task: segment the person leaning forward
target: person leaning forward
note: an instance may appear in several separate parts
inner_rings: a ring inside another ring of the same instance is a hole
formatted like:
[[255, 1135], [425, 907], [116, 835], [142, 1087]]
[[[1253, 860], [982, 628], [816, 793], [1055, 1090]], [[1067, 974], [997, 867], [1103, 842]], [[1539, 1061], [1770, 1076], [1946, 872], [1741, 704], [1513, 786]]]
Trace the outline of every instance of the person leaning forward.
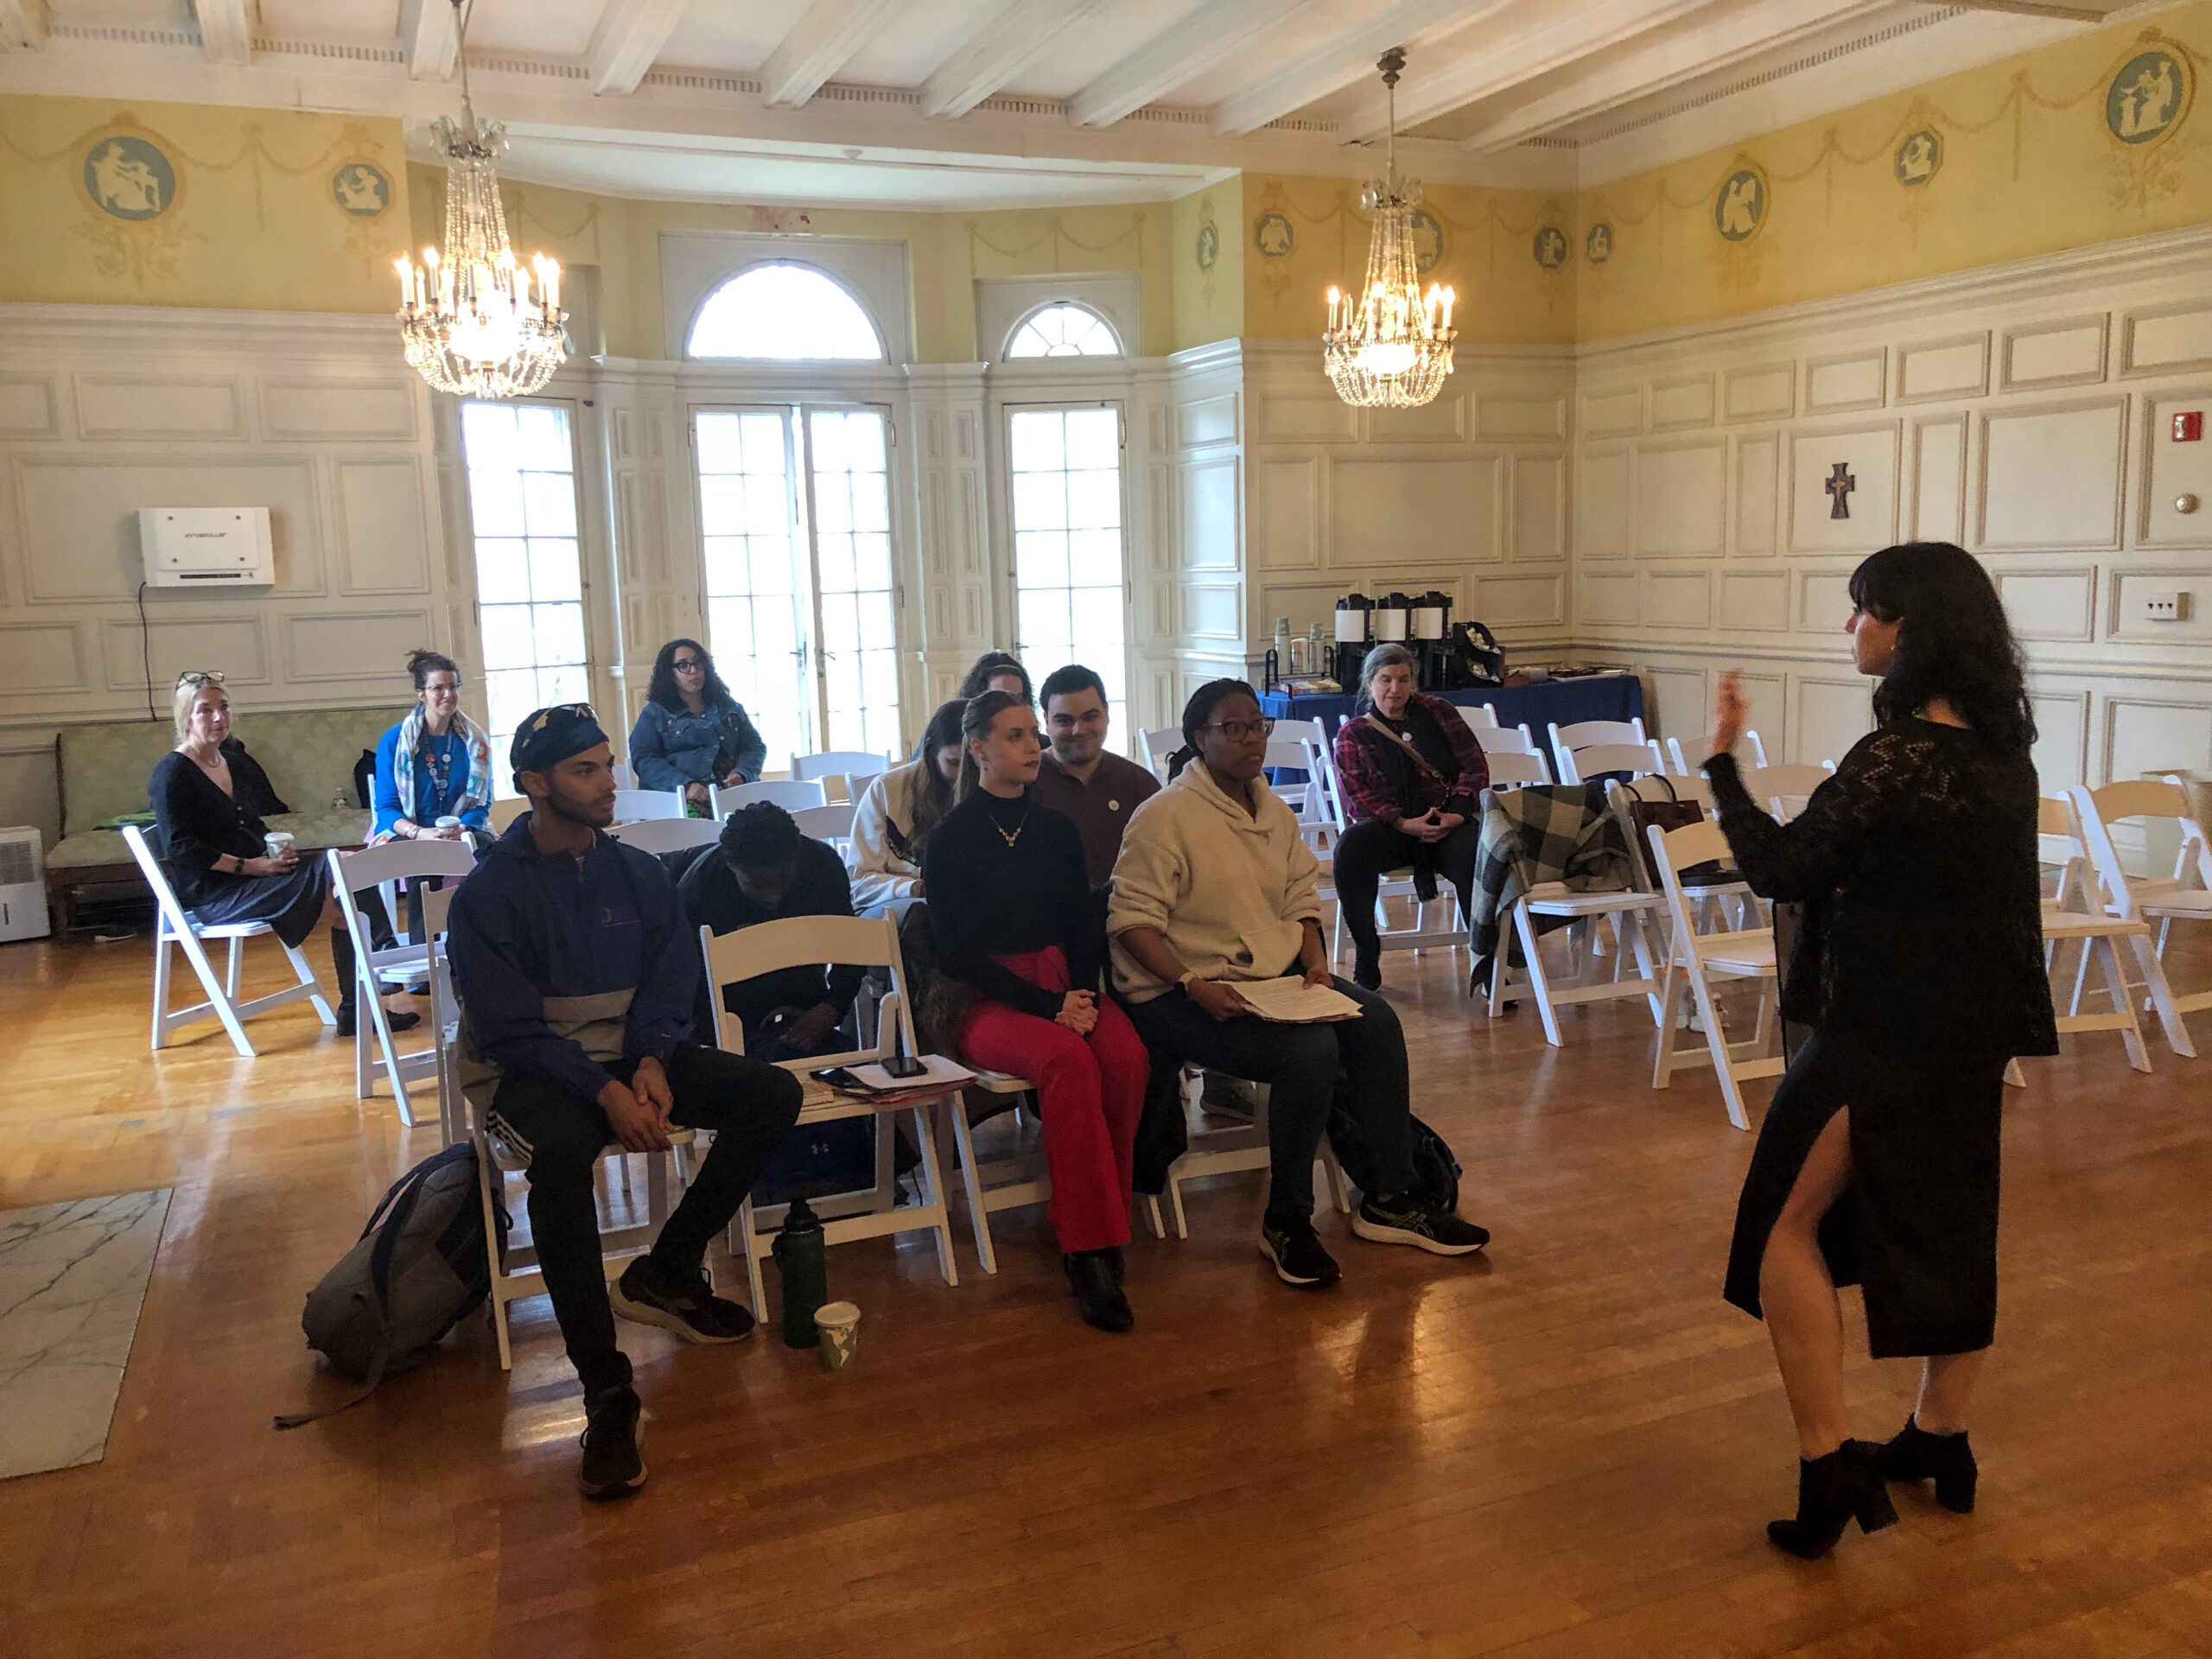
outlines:
[[[673, 882], [657, 859], [608, 838], [615, 786], [607, 739], [588, 704], [536, 710], [516, 732], [510, 753], [517, 785], [531, 803], [457, 892], [450, 914], [449, 953], [462, 1015], [462, 1082], [489, 1130], [528, 1161], [530, 1224], [557, 1322], [586, 1395], [580, 1484], [588, 1497], [620, 1497], [645, 1483], [640, 1406], [613, 1316], [659, 1326], [691, 1343], [728, 1343], [750, 1333], [753, 1315], [711, 1293], [703, 1257], [797, 1121], [803, 1086], [789, 1071], [691, 1041], [701, 957]], [[631, 1262], [611, 1291], [605, 1279], [594, 1187], [595, 1160], [610, 1142], [637, 1154], [665, 1150], [674, 1127], [715, 1131], [714, 1143], [648, 1254]]]

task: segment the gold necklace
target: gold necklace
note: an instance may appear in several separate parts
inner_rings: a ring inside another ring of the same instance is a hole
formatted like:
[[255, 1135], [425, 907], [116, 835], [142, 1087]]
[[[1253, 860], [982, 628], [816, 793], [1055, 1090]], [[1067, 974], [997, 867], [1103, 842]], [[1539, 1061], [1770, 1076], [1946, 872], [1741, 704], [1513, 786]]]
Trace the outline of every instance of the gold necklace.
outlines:
[[1026, 804], [1021, 818], [1010, 834], [986, 810], [994, 829], [1010, 849], [1014, 846], [1026, 825], [1029, 807]]

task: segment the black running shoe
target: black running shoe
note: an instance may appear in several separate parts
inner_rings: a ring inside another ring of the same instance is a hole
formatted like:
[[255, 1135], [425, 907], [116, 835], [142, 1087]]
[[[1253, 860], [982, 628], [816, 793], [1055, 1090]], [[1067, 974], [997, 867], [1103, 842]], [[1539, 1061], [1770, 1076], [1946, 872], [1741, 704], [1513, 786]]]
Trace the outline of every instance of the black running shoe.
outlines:
[[1463, 1255], [1482, 1250], [1491, 1239], [1487, 1230], [1464, 1220], [1450, 1211], [1409, 1197], [1387, 1203], [1366, 1198], [1352, 1217], [1351, 1228], [1357, 1236], [1376, 1242], [1408, 1245], [1442, 1255]]
[[1261, 1248], [1284, 1283], [1299, 1288], [1320, 1290], [1334, 1287], [1341, 1278], [1338, 1265], [1323, 1246], [1309, 1219], [1284, 1220], [1263, 1217]]
[[[422, 1015], [415, 1011], [385, 1008], [387, 1027], [395, 1033], [413, 1030], [421, 1024]], [[351, 1004], [341, 1004], [335, 1013], [335, 1034], [341, 1039], [355, 1035], [358, 1020], [355, 1007]]]
[[647, 1472], [642, 1455], [642, 1415], [640, 1401], [633, 1389], [625, 1386], [594, 1398], [587, 1395], [587, 1425], [580, 1441], [583, 1451], [578, 1481], [585, 1497], [596, 1500], [620, 1497], [635, 1491], [645, 1484]]
[[665, 1268], [649, 1255], [632, 1262], [609, 1292], [613, 1312], [633, 1322], [658, 1326], [694, 1344], [727, 1344], [741, 1340], [751, 1333], [756, 1322], [753, 1314], [741, 1304], [715, 1296], [703, 1268], [686, 1274]]

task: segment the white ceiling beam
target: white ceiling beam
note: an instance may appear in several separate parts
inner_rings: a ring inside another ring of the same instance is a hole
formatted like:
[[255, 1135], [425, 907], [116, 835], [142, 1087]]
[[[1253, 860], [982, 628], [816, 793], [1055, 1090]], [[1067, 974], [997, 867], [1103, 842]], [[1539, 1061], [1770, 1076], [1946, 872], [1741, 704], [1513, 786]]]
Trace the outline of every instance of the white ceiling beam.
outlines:
[[410, 79], [446, 81], [453, 77], [457, 65], [459, 43], [451, 0], [401, 0], [400, 37]]
[[251, 55], [251, 21], [249, 16], [248, 0], [195, 0], [194, 11], [201, 38], [203, 54], [211, 63], [243, 67], [250, 63]]
[[957, 50], [926, 79], [920, 92], [923, 112], [934, 117], [961, 117], [1000, 90], [1039, 57], [1065, 30], [1096, 10], [1103, 0], [1014, 0], [985, 29]]
[[1369, 22], [1332, 41], [1326, 48], [1300, 60], [1215, 105], [1212, 127], [1217, 136], [1239, 136], [1256, 130], [1374, 73], [1374, 60], [1382, 53], [1441, 26], [1464, 27], [1503, 9], [1505, 0], [1397, 0]]
[[2093, 24], [2101, 24], [2118, 20], [2102, 11], [2088, 6], [2056, 3], [2051, 0], [1948, 0], [1952, 3], [1966, 9], [2005, 13], [2041, 19]]
[[764, 101], [773, 106], [795, 108], [804, 105], [871, 39], [899, 0], [812, 0], [760, 70]]
[[1764, 0], [1741, 11], [1699, 19], [1653, 41], [1649, 47], [1578, 76], [1480, 125], [1463, 141], [1475, 151], [1503, 149], [1567, 126], [1804, 37], [1860, 15], [1890, 10], [1890, 0]]
[[0, 0], [0, 52], [34, 51], [42, 48], [46, 41], [48, 21], [46, 0]]
[[1145, 44], [1079, 90], [1069, 103], [1069, 118], [1077, 126], [1108, 126], [1183, 86], [1263, 29], [1315, 3], [1319, 0], [1216, 0]]
[[[1706, 8], [1713, 0], [1551, 0], [1540, 12], [1529, 10], [1528, 22], [1487, 49], [1450, 59], [1434, 52], [1412, 59], [1397, 91], [1396, 119], [1401, 131], [1553, 74], [1571, 64]], [[1339, 125], [1345, 137], [1362, 139], [1380, 137], [1389, 127], [1388, 102], [1377, 81], [1344, 117]]]
[[608, 0], [586, 53], [594, 93], [626, 96], [635, 92], [643, 77], [651, 68], [683, 16], [688, 0]]

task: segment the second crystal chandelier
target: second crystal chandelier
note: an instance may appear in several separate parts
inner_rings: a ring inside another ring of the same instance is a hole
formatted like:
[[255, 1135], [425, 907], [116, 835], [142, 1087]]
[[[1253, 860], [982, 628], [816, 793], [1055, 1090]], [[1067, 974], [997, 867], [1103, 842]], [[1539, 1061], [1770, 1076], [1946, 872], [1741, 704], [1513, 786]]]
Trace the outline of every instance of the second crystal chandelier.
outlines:
[[1377, 61], [1390, 104], [1385, 177], [1366, 184], [1361, 206], [1374, 215], [1364, 286], [1357, 301], [1332, 287], [1328, 290], [1329, 320], [1323, 336], [1326, 372], [1342, 402], [1355, 407], [1407, 408], [1426, 404], [1434, 399], [1452, 367], [1452, 289], [1433, 284], [1421, 295], [1411, 221], [1422, 197], [1418, 181], [1399, 180], [1395, 160], [1395, 89], [1405, 63], [1405, 50], [1394, 47]]

